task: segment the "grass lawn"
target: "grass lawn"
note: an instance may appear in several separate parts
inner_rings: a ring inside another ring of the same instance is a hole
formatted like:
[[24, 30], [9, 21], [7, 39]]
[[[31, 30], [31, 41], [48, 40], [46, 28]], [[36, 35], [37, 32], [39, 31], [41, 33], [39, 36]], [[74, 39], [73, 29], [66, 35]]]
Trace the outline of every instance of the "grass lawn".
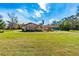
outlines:
[[26, 32], [12, 31], [7, 31], [3, 33], [0, 33], [0, 55], [5, 56], [5, 55], [8, 56], [8, 55], [11, 56], [15, 56], [13, 55], [18, 56], [49, 56], [53, 55], [51, 56], [57, 56], [55, 55], [60, 56], [61, 54], [61, 56], [65, 55], [63, 56], [68, 55], [72, 55], [76, 56], [74, 55], [78, 56], [77, 55], [79, 56], [79, 31], [69, 31], [71, 32], [64, 31], [46, 32]]

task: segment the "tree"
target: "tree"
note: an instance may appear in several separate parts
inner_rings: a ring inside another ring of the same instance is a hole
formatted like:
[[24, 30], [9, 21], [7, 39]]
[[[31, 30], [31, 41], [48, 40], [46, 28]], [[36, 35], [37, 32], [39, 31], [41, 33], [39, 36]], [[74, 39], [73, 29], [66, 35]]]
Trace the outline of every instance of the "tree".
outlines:
[[6, 24], [5, 23], [1, 18], [0, 20], [0, 29], [4, 29]]
[[79, 17], [79, 5], [77, 8], [77, 12], [76, 16]]
[[60, 28], [64, 30], [68, 29], [71, 30], [79, 30], [79, 19], [76, 15], [72, 15], [72, 16], [65, 18], [64, 19], [60, 24]]
[[63, 18], [61, 22], [60, 20], [59, 26], [60, 24], [60, 29], [63, 30], [69, 29], [70, 30], [79, 30], [79, 6], [77, 7], [77, 11], [76, 15], [72, 15], [66, 18]]
[[4, 21], [2, 21], [4, 20], [0, 18], [0, 33], [3, 33], [6, 25]]
[[65, 20], [60, 21], [59, 25], [61, 30], [64, 30], [69, 31], [70, 27], [70, 25], [69, 20], [65, 19]]
[[16, 29], [18, 26], [17, 22], [18, 24], [17, 16], [14, 14], [16, 13], [8, 13], [8, 15], [10, 19], [11, 20], [6, 22], [8, 22], [8, 28], [11, 29]]
[[0, 29], [4, 29], [6, 25], [4, 21], [3, 22], [3, 17], [4, 16], [0, 15]]

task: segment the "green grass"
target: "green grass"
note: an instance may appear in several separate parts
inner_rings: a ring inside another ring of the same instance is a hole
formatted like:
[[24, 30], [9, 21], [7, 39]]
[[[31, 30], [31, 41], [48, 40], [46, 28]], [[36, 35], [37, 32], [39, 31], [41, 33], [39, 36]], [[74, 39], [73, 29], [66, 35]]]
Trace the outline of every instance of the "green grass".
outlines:
[[68, 56], [70, 55], [73, 56], [78, 56], [79, 54], [79, 31], [71, 31], [69, 32], [65, 31], [61, 31], [47, 32], [26, 32], [12, 31], [5, 31], [4, 33], [0, 33], [0, 55], [5, 56], [9, 56], [7, 55], [12, 56], [66, 56], [64, 55]]

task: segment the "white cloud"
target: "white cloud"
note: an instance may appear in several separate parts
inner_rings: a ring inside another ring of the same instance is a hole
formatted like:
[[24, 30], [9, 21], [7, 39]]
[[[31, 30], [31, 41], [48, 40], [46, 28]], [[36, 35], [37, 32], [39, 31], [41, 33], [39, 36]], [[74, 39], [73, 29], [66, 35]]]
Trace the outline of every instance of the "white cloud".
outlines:
[[15, 9], [19, 12], [25, 12], [21, 9]]
[[25, 8], [21, 9], [16, 9], [17, 12], [23, 16], [28, 18], [29, 17], [32, 15], [26, 10], [28, 9], [23, 9]]
[[20, 14], [18, 13], [15, 15], [18, 16], [18, 20], [20, 24], [25, 23], [25, 24], [33, 21], [29, 20], [31, 19], [26, 18]]
[[34, 14], [32, 17], [35, 18], [36, 18]]
[[41, 10], [38, 12], [43, 13], [45, 13]]
[[50, 19], [49, 22], [50, 25], [53, 21], [60, 21], [57, 19]]
[[38, 12], [37, 12], [34, 14], [38, 17], [41, 17], [41, 14]]
[[49, 21], [49, 25], [50, 24], [56, 19], [50, 19]]
[[34, 9], [35, 15], [35, 16], [40, 17], [41, 17], [41, 13], [39, 11], [35, 10]]
[[16, 9], [16, 11], [18, 11], [20, 13], [25, 14], [29, 14], [27, 10], [28, 9]]
[[38, 24], [42, 23], [42, 20], [37, 22]]
[[42, 9], [46, 11], [47, 11], [46, 8], [46, 3], [38, 3], [41, 8]]

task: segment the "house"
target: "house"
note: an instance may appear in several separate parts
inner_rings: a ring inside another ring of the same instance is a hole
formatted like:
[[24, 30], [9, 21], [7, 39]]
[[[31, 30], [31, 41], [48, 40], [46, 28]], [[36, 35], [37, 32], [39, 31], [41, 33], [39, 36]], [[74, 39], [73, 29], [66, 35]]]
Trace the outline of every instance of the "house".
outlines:
[[59, 25], [58, 25], [52, 24], [54, 25], [43, 25], [42, 28], [44, 31], [48, 31], [59, 30]]
[[22, 31], [26, 31], [27, 33], [27, 31], [32, 32], [38, 31], [42, 31], [41, 26], [37, 24], [33, 23], [26, 23], [28, 24], [24, 24], [22, 27]]
[[51, 29], [52, 30], [60, 30], [59, 25], [57, 24], [53, 24], [49, 26]]
[[22, 31], [26, 31], [27, 33], [27, 31], [31, 32], [40, 31], [50, 31], [59, 29], [59, 25], [40, 25], [33, 23], [26, 23], [28, 24], [23, 24], [22, 29]]

